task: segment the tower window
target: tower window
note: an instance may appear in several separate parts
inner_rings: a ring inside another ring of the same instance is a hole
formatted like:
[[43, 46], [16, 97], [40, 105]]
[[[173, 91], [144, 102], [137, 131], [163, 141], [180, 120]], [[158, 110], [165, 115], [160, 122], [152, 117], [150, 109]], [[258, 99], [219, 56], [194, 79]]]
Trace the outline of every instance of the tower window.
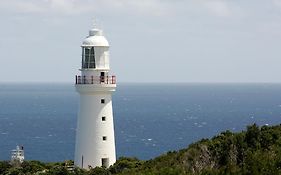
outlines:
[[108, 137], [104, 136], [102, 137], [103, 141], [106, 141], [108, 139], [106, 138]]
[[89, 47], [91, 48], [83, 48], [82, 55], [82, 68], [95, 68], [95, 54], [94, 47]]
[[101, 99], [101, 103], [104, 104], [105, 103], [105, 99]]
[[104, 115], [102, 118], [102, 121], [106, 121], [106, 117]]

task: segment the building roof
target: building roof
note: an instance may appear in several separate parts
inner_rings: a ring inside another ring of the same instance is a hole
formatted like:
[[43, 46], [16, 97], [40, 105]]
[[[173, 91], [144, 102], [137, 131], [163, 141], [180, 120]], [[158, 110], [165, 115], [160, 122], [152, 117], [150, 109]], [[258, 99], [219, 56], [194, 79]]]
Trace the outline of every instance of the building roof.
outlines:
[[82, 46], [82, 47], [93, 46], [101, 46], [108, 47], [109, 45], [108, 41], [107, 40], [103, 35], [103, 34], [102, 30], [98, 29], [91, 29], [89, 32], [89, 36], [83, 41]]

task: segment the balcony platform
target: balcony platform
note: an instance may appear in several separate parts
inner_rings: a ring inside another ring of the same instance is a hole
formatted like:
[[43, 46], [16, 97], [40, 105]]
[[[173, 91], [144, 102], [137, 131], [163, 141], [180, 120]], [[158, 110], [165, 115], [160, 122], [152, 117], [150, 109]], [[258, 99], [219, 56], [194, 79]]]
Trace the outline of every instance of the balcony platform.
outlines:
[[76, 86], [78, 84], [116, 84], [116, 76], [76, 76], [75, 81]]

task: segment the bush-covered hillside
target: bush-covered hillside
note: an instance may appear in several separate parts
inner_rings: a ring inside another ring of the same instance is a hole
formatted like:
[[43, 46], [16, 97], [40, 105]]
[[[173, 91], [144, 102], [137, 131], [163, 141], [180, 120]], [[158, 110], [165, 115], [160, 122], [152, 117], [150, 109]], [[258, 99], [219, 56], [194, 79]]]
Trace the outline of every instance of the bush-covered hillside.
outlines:
[[26, 161], [21, 166], [15, 167], [11, 166], [8, 162], [0, 162], [0, 174], [12, 174], [10, 175], [25, 174], [66, 175], [78, 175], [82, 174], [89, 175], [109, 175], [113, 174], [128, 175], [138, 175], [142, 174], [155, 175], [200, 174], [207, 175], [218, 174], [244, 174], [255, 175], [266, 174], [270, 175], [281, 174], [281, 126], [274, 126], [270, 127], [266, 126], [260, 128], [256, 124], [247, 127], [247, 130], [239, 133], [233, 133], [229, 131], [226, 131], [210, 139], [204, 139], [191, 145], [187, 148], [182, 150], [169, 152], [152, 160], [142, 161], [135, 158], [120, 158], [114, 165], [107, 169], [99, 167], [87, 171], [76, 168], [72, 171], [68, 171], [64, 163], [43, 163], [36, 161]]

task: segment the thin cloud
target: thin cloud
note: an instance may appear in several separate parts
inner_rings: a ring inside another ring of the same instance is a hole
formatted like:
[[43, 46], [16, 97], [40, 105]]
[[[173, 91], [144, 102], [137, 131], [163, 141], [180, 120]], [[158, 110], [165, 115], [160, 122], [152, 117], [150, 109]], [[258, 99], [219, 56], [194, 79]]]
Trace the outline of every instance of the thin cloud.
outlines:
[[[218, 0], [193, 0], [188, 2], [181, 0], [176, 0], [172, 1], [166, 0], [102, 0], [36, 0], [0, 0], [0, 7], [1, 11], [9, 12], [49, 14], [70, 15], [77, 15], [90, 13], [101, 14], [107, 13], [110, 14], [135, 14], [145, 16], [156, 16], [163, 17], [180, 15], [186, 13], [206, 13], [222, 17], [229, 17], [232, 13], [230, 8], [226, 1]], [[281, 0], [274, 0], [278, 3]]]
[[41, 8], [37, 3], [35, 3], [29, 1], [25, 2], [14, 0], [4, 0], [0, 1], [0, 6], [1, 12], [12, 12], [29, 13], [40, 13], [45, 10], [43, 9], [45, 8]]
[[2, 11], [18, 13], [49, 13], [70, 14], [77, 14], [86, 10], [87, 11], [88, 10], [87, 5], [89, 4], [79, 3], [81, 1], [75, 0], [36, 0], [38, 1], [32, 0], [21, 1], [19, 0], [1, 0], [0, 3], [0, 9], [2, 9]]
[[204, 2], [203, 0], [203, 3], [205, 6], [209, 11], [210, 12], [217, 16], [223, 17], [227, 17], [231, 15], [231, 10], [230, 8], [225, 1], [219, 0], [213, 0], [209, 1], [205, 0]]
[[94, 1], [86, 0], [29, 0], [23, 1], [19, 0], [0, 0], [0, 9], [10, 12], [35, 13], [57, 13], [69, 15], [71, 14], [73, 15], [83, 13], [95, 12], [96, 13], [102, 13], [110, 11], [111, 12], [131, 12], [143, 14], [158, 15], [164, 15], [168, 9], [170, 2], [168, 6], [167, 2], [163, 2], [163, 3], [158, 0], [141, 0], [143, 1], [135, 0], [96, 0]]
[[281, 0], [273, 0], [273, 4], [279, 7], [281, 7]]

